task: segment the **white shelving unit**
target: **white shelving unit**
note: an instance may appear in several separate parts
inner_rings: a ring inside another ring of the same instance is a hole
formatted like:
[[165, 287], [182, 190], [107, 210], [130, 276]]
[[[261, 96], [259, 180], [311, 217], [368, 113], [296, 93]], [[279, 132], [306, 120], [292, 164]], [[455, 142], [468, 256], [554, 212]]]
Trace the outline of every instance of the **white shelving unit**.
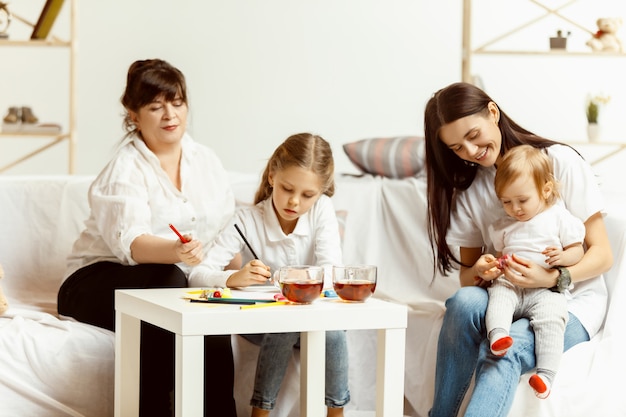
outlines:
[[[43, 48], [52, 48], [69, 50], [68, 74], [69, 80], [69, 87], [68, 91], [69, 103], [67, 128], [59, 134], [40, 134], [17, 132], [0, 132], [0, 138], [17, 138], [21, 140], [39, 139], [45, 142], [29, 152], [14, 159], [0, 167], [0, 174], [62, 142], [68, 141], [68, 173], [73, 174], [75, 169], [76, 123], [76, 73], [77, 31], [76, 27], [77, 7], [77, 0], [66, 0], [63, 7], [70, 7], [69, 26], [69, 39], [60, 39], [52, 34], [45, 39], [39, 40], [23, 39], [25, 40], [0, 39], [0, 48], [28, 48], [36, 52]], [[34, 23], [13, 12], [13, 22], [23, 24], [34, 28]], [[46, 77], [45, 72], [40, 77]], [[19, 65], [19, 61], [14, 64]]]
[[[562, 11], [580, 0], [570, 0], [565, 2], [557, 7], [549, 7], [546, 1], [534, 0], [522, 0], [534, 5], [543, 10], [544, 13], [495, 36], [478, 46], [472, 46], [472, 0], [463, 0], [463, 29], [462, 52], [462, 80], [466, 82], [473, 82], [471, 66], [473, 56], [478, 55], [532, 55], [555, 56], [561, 57], [569, 56], [608, 57], [606, 56], [626, 57], [626, 52], [616, 52], [570, 51], [563, 49], [542, 50], [533, 45], [527, 50], [497, 49], [491, 48], [494, 44], [512, 36], [548, 17], [554, 16], [560, 21], [592, 36], [595, 32], [568, 17]], [[499, 15], [499, 19], [504, 17]]]
[[[566, 15], [567, 9], [584, 0], [565, 0], [556, 6], [554, 1], [544, 0], [515, 0], [519, 2], [535, 6], [538, 11], [537, 15], [509, 26], [503, 31], [495, 34], [478, 45], [474, 44], [472, 36], [473, 12], [472, 0], [463, 0], [462, 62], [462, 78], [464, 82], [476, 83], [481, 80], [472, 73], [472, 59], [482, 56], [500, 57], [511, 56], [521, 57], [542, 56], [548, 58], [558, 58], [579, 57], [592, 59], [602, 57], [621, 59], [626, 58], [626, 52], [601, 52], [560, 49], [548, 49], [548, 38], [544, 39], [545, 43], [540, 45], [533, 41], [528, 45], [528, 49], [519, 49], [497, 48], [498, 44], [517, 35], [523, 34], [524, 30], [535, 25], [548, 18], [552, 18], [556, 21], [590, 37], [594, 35], [596, 28], [589, 28]], [[620, 142], [586, 142], [578, 140], [569, 142], [571, 145], [596, 146], [606, 152], [593, 158], [591, 164], [597, 164], [626, 149], [626, 143]], [[507, 19], [507, 15], [499, 13], [494, 14], [494, 19]], [[549, 62], [545, 65], [549, 66]]]

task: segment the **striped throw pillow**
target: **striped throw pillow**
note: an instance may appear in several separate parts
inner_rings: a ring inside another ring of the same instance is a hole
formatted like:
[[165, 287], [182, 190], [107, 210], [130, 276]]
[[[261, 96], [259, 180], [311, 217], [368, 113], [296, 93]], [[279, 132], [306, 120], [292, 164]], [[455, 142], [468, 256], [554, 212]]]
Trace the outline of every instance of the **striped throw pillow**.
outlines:
[[397, 137], [364, 139], [344, 144], [343, 149], [352, 163], [364, 173], [392, 178], [406, 178], [417, 174], [424, 168], [424, 138], [415, 136], [401, 136]]

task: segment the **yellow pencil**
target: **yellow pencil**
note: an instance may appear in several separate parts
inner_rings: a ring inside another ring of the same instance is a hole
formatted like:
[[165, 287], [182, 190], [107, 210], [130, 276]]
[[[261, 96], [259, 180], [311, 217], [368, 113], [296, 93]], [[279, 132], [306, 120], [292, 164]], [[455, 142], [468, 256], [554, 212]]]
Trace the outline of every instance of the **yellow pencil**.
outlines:
[[248, 305], [244, 305], [240, 306], [240, 309], [248, 309], [259, 308], [283, 305], [289, 304], [289, 302], [287, 301], [275, 301], [277, 302], [264, 303], [260, 303]]

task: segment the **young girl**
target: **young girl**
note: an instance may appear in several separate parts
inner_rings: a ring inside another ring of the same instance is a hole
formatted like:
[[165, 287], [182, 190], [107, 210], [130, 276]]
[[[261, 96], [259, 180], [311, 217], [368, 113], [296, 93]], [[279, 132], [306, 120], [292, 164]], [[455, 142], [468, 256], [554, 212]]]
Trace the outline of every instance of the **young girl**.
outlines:
[[[506, 258], [513, 254], [533, 261], [547, 269], [571, 266], [577, 263], [584, 255], [583, 241], [585, 236], [584, 224], [561, 205], [557, 204], [559, 196], [550, 158], [543, 151], [527, 144], [510, 149], [499, 162], [494, 181], [496, 193], [508, 215], [490, 226], [490, 235], [501, 262], [497, 269], [506, 270]], [[514, 285], [501, 275], [493, 280], [488, 288], [489, 298], [485, 321], [492, 354], [503, 357], [514, 341], [509, 335], [512, 318], [525, 317], [529, 319], [535, 334], [535, 354], [537, 358], [537, 372], [528, 380], [538, 398], [547, 398], [562, 355], [565, 328], [568, 318], [567, 304], [564, 294], [545, 288], [522, 288]], [[561, 286], [566, 290], [571, 282], [562, 282]], [[486, 255], [487, 260], [495, 259]]]
[[[286, 265], [323, 265], [326, 270], [326, 277], [330, 277], [330, 267], [342, 261], [338, 224], [331, 198], [334, 192], [334, 162], [329, 144], [321, 137], [306, 133], [292, 135], [280, 145], [269, 159], [252, 207], [239, 210], [235, 216], [235, 221], [260, 259], [254, 259], [234, 227], [226, 228], [210, 249], [205, 264], [213, 265], [213, 273], [205, 275], [213, 282], [224, 282], [230, 287], [239, 287], [266, 282], [273, 272]], [[261, 346], [257, 366], [254, 391], [251, 401], [253, 417], [268, 416], [272, 410], [293, 349], [299, 342], [299, 333], [274, 333], [272, 334], [246, 335], [248, 339]], [[328, 416], [343, 416], [343, 407], [349, 402], [347, 349], [345, 331], [328, 331], [326, 335], [326, 404], [328, 408]], [[238, 271], [222, 270], [241, 251], [244, 266]], [[196, 282], [200, 287], [207, 284]]]

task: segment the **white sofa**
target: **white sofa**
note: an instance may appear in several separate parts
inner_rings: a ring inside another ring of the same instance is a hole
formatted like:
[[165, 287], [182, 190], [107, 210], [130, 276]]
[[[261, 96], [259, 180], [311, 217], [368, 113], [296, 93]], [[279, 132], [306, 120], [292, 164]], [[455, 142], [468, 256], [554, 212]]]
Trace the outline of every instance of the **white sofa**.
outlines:
[[[88, 213], [86, 195], [91, 176], [30, 177], [0, 176], [0, 261], [7, 275], [1, 282], [10, 303], [9, 309], [0, 319], [0, 416], [67, 416], [104, 417], [113, 415], [114, 334], [89, 325], [57, 318], [56, 296], [63, 277], [66, 256]], [[446, 298], [458, 288], [457, 276], [432, 278], [433, 266], [426, 230], [425, 180], [421, 178], [398, 180], [368, 176], [359, 177], [338, 176], [335, 206], [345, 214], [344, 259], [345, 263], [371, 263], [379, 266], [379, 282], [375, 296], [406, 304], [410, 307], [408, 332], [406, 342], [405, 415], [425, 417], [432, 401], [435, 350]], [[607, 279], [611, 293], [611, 303], [603, 331], [590, 342], [579, 345], [565, 354], [552, 394], [548, 400], [536, 400], [525, 379], [520, 382], [511, 416], [553, 416], [626, 415], [626, 406], [620, 383], [614, 383], [614, 377], [626, 375], [626, 359], [621, 352], [626, 343], [623, 321], [626, 317], [626, 266], [622, 261], [626, 252], [626, 216], [622, 205], [611, 206], [606, 220], [616, 262]], [[347, 410], [347, 416], [366, 415], [375, 408], [375, 332], [349, 332], [351, 402]], [[258, 348], [240, 337], [233, 336], [236, 365], [236, 397], [240, 417], [249, 415], [248, 400], [250, 396]], [[294, 354], [274, 417], [298, 417], [298, 351]], [[257, 176], [233, 175], [232, 181], [239, 199], [248, 202], [257, 184]]]

